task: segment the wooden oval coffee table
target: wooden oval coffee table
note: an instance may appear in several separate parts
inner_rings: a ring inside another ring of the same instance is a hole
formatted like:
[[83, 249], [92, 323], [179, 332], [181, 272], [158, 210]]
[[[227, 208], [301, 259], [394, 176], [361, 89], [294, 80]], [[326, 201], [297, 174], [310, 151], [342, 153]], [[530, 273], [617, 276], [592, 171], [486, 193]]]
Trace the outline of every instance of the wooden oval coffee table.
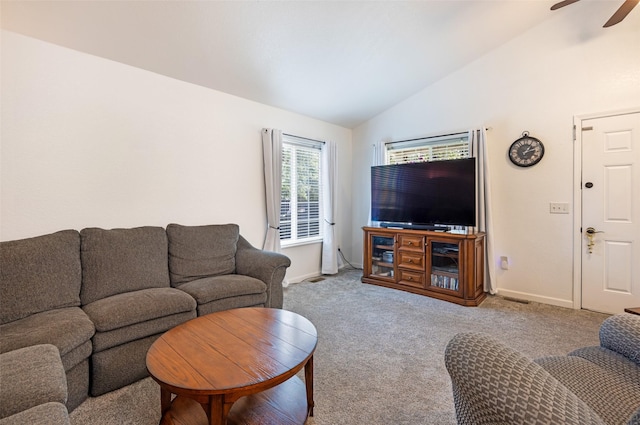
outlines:
[[[286, 310], [263, 308], [243, 308], [213, 313], [191, 320], [171, 329], [154, 342], [147, 353], [146, 364], [151, 375], [161, 388], [162, 424], [255, 424], [302, 425], [313, 412], [313, 356], [317, 343], [317, 330], [311, 322], [298, 314]], [[304, 367], [304, 382], [295, 376]]]

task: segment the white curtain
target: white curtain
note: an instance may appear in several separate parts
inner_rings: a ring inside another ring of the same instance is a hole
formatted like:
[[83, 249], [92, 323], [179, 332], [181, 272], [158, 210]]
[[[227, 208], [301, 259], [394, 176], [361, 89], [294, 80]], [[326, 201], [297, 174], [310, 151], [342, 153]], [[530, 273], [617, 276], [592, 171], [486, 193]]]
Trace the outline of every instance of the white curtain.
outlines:
[[[373, 151], [372, 155], [371, 166], [385, 165], [385, 141], [379, 141], [373, 145]], [[371, 205], [369, 205], [368, 224], [370, 226], [372, 225], [371, 210]]]
[[337, 193], [337, 150], [335, 142], [331, 141], [326, 141], [322, 149], [321, 172], [321, 185], [323, 216], [323, 238], [322, 251], [321, 270], [322, 274], [334, 274], [338, 273], [339, 265], [339, 258], [337, 248], [337, 232], [336, 225], [337, 207], [336, 203]]
[[282, 131], [275, 129], [263, 129], [262, 134], [264, 167], [267, 221], [267, 230], [265, 239], [263, 249], [269, 251], [280, 252], [280, 209], [282, 177]]
[[373, 152], [372, 165], [375, 166], [381, 165], [385, 165], [386, 147], [386, 141], [380, 141], [373, 145]]
[[485, 268], [485, 290], [493, 294], [497, 294], [497, 283], [495, 277], [494, 244], [493, 239], [493, 231], [491, 207], [491, 194], [487, 145], [486, 131], [484, 126], [479, 130], [473, 130], [469, 131], [469, 140], [472, 156], [476, 158], [477, 182], [476, 181], [477, 205], [476, 220], [478, 230], [486, 233], [485, 239], [486, 243]]

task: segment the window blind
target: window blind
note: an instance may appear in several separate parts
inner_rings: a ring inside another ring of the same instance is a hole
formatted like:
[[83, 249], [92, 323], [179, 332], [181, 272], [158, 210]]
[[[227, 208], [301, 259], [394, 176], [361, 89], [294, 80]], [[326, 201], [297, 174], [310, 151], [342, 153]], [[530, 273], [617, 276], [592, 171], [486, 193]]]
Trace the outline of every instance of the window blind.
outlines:
[[283, 136], [282, 171], [282, 184], [280, 234], [281, 241], [293, 243], [308, 239], [321, 237], [321, 217], [320, 164], [322, 143], [289, 136]]
[[458, 133], [460, 134], [416, 139], [407, 141], [386, 143], [386, 164], [396, 164], [456, 159], [467, 158], [470, 156], [470, 152], [467, 133]]

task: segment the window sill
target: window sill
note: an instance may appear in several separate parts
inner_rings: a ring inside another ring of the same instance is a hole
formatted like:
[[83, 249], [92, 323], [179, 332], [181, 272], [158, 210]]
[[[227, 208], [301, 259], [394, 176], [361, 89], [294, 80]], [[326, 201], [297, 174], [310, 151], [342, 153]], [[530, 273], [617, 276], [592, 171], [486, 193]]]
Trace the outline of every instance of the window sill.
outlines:
[[314, 238], [312, 239], [308, 239], [301, 241], [294, 242], [288, 243], [281, 243], [281, 248], [284, 249], [301, 246], [313, 244], [322, 243], [324, 239], [320, 238]]

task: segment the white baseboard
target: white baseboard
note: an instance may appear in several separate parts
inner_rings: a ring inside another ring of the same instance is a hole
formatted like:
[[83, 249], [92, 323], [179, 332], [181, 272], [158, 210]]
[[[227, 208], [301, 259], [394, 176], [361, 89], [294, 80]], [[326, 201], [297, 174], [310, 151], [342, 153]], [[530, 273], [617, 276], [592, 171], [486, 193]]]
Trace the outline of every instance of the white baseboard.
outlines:
[[[320, 270], [319, 270], [315, 272], [293, 277], [289, 277], [285, 279], [285, 282], [283, 282], [283, 286], [286, 287], [291, 284], [300, 283], [308, 279], [315, 277], [322, 276], [322, 274]], [[357, 264], [352, 263], [354, 267], [357, 267], [362, 268], [362, 266]], [[344, 269], [348, 265], [344, 265], [339, 269]]]
[[283, 283], [284, 288], [290, 284], [300, 283], [305, 280], [314, 277], [322, 276], [320, 270], [319, 270], [315, 272], [293, 277], [290, 277], [286, 279], [286, 283]]
[[552, 305], [560, 307], [568, 308], [573, 309], [574, 307], [573, 300], [569, 300], [561, 299], [550, 297], [541, 296], [533, 294], [516, 291], [508, 290], [499, 288], [497, 296], [507, 297], [516, 299], [529, 301]]

